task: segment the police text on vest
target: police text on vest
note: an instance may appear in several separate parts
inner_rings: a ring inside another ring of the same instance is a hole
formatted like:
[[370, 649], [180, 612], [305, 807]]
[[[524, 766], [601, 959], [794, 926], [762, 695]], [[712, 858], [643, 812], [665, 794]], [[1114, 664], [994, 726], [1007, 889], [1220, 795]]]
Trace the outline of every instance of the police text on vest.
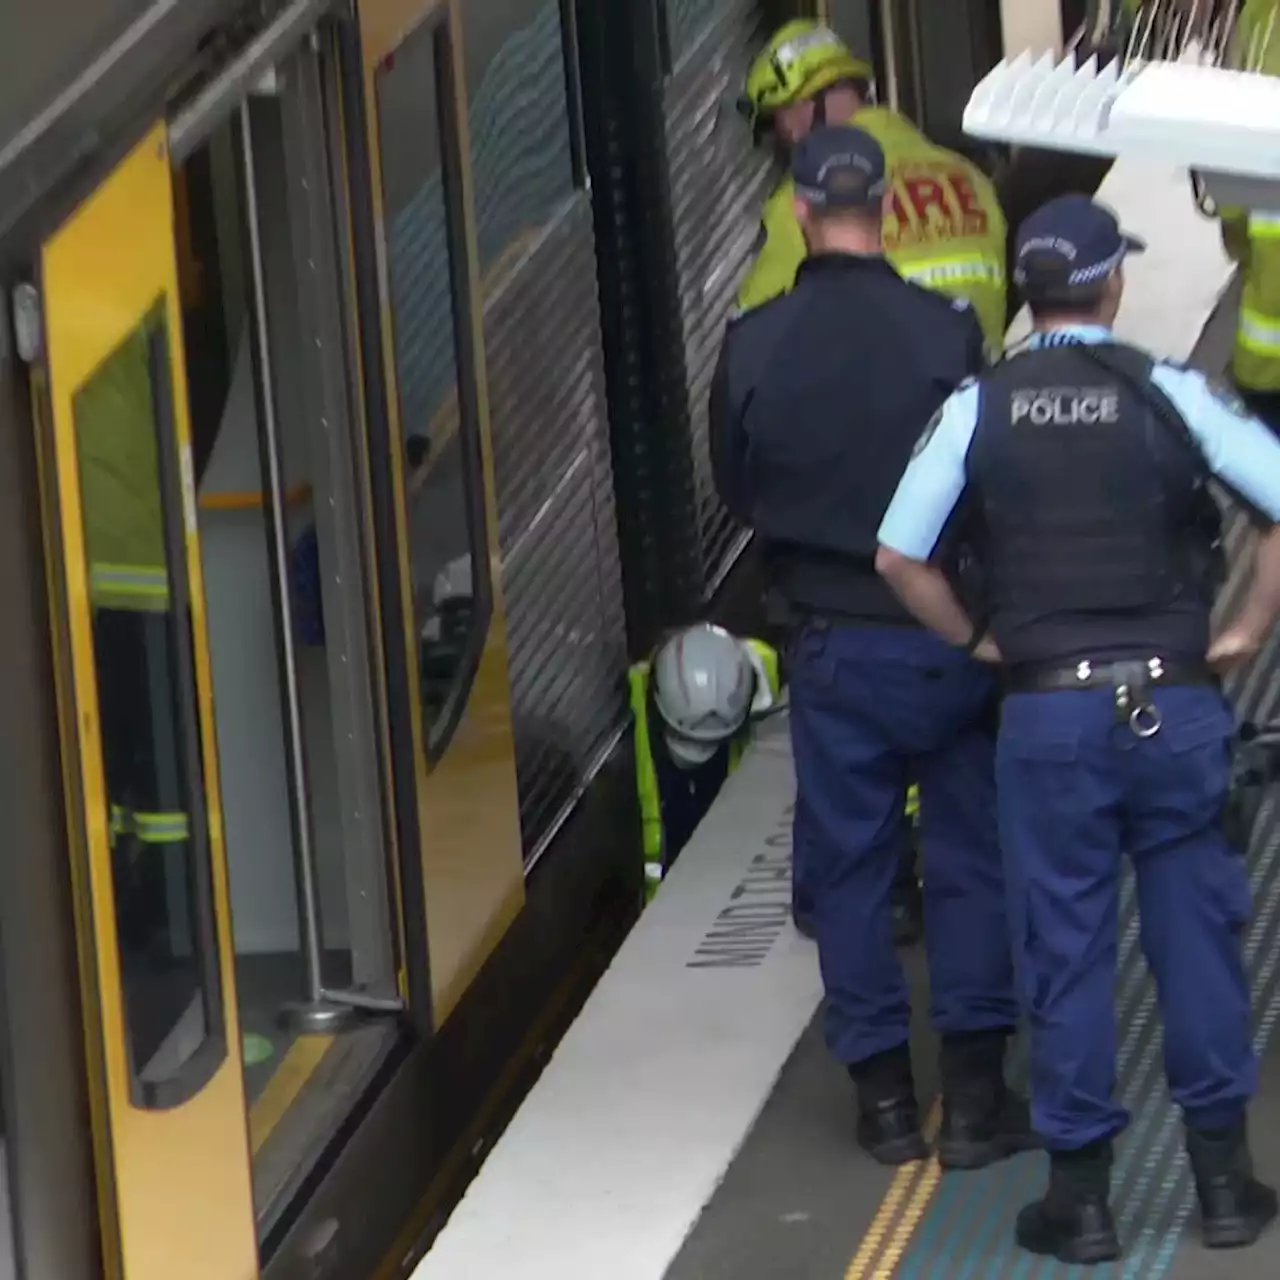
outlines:
[[1114, 388], [1036, 388], [1015, 390], [1011, 396], [1011, 421], [1014, 426], [1025, 421], [1037, 426], [1082, 424], [1086, 425], [1113, 424], [1119, 422], [1119, 394]]

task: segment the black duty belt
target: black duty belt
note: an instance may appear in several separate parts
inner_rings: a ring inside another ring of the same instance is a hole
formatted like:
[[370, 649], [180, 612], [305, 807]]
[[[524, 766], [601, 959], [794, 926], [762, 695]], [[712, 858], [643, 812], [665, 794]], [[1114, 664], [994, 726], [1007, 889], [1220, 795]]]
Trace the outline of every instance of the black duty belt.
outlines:
[[1149, 697], [1153, 689], [1174, 686], [1214, 686], [1218, 679], [1206, 663], [1178, 662], [1154, 658], [1103, 662], [1081, 661], [1069, 666], [1036, 665], [1015, 669], [1007, 673], [1004, 683], [1006, 693], [1024, 693], [1107, 688], [1114, 691], [1117, 722], [1128, 725], [1139, 737], [1152, 737], [1160, 730], [1161, 716]]

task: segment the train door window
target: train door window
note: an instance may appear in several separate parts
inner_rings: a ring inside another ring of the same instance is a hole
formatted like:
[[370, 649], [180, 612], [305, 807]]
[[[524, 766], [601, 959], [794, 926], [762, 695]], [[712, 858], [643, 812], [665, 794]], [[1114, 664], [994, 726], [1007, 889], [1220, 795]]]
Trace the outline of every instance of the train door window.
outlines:
[[660, 17], [663, 38], [670, 58], [678, 60], [714, 17], [716, 10], [724, 5], [724, 0], [656, 0], [660, 8]]
[[512, 0], [500, 8], [501, 17], [485, 21], [464, 14], [463, 30], [470, 139], [480, 264], [487, 281], [505, 274], [504, 265], [518, 260], [535, 236], [575, 189], [575, 165], [561, 0]]
[[[174, 509], [178, 462], [165, 458], [165, 442], [172, 441], [167, 325], [158, 308], [114, 350], [76, 393], [73, 412], [98, 695], [102, 761], [108, 806], [112, 877], [132, 1089], [135, 1105], [162, 1108], [191, 1088], [188, 1076], [202, 1073], [201, 1056], [216, 1064], [226, 1049], [214, 946], [203, 779], [191, 633], [182, 563], [181, 513]], [[162, 466], [174, 475], [169, 486], [162, 485]]]
[[[474, 374], [463, 366], [459, 336], [469, 330], [458, 146], [447, 21], [439, 16], [426, 19], [376, 68], [375, 83], [392, 322], [413, 607], [413, 627], [417, 645], [423, 737], [429, 761], [439, 758], [461, 716], [478, 666], [492, 608]], [[518, 150], [508, 152], [504, 163], [525, 172]]]

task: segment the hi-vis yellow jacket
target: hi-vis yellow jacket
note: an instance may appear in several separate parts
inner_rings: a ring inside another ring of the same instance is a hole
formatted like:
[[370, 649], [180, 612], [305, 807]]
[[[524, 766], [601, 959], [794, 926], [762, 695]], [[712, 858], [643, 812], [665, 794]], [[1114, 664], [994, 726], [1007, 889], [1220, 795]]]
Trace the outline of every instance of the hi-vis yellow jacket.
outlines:
[[[1268, 392], [1280, 391], [1280, 214], [1251, 212], [1235, 208], [1219, 209], [1224, 245], [1228, 254], [1240, 264], [1244, 282], [1232, 367], [1233, 380], [1245, 390]], [[1280, 0], [1246, 0], [1238, 22], [1230, 57], [1232, 66], [1280, 76]]]
[[[1006, 329], [1006, 223], [992, 184], [981, 170], [965, 158], [932, 143], [904, 117], [886, 108], [868, 107], [859, 111], [850, 122], [875, 137], [884, 150], [893, 186], [893, 207], [885, 222], [885, 256], [903, 276], [927, 288], [972, 302], [992, 356], [1002, 351]], [[789, 175], [767, 200], [762, 218], [765, 241], [737, 297], [740, 310], [749, 310], [790, 289], [807, 250], [794, 210], [794, 184]]]

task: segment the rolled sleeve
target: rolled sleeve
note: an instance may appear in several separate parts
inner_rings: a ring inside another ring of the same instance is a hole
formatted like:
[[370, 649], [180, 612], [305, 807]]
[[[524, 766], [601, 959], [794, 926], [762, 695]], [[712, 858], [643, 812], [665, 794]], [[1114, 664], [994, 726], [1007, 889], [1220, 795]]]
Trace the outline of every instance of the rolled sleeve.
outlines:
[[1202, 373], [1170, 366], [1156, 366], [1151, 379], [1183, 417], [1211, 472], [1271, 522], [1280, 522], [1280, 443], [1266, 426], [1247, 411], [1242, 402], [1224, 389], [1216, 388]]
[[978, 421], [980, 394], [978, 385], [970, 385], [950, 396], [926, 428], [879, 527], [878, 543], [911, 559], [925, 561], [930, 557], [966, 486], [966, 459]]

